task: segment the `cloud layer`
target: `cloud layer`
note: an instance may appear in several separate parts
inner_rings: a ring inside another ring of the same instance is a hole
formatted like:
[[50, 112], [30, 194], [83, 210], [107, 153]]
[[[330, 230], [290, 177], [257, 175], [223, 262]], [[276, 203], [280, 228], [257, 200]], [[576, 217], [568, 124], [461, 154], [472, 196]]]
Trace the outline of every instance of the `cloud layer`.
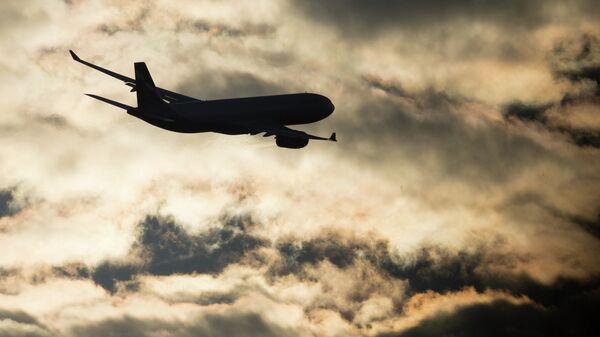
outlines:
[[[0, 335], [5, 336], [277, 336], [379, 336], [500, 335], [504, 336], [541, 335], [592, 336], [600, 329], [593, 315], [599, 308], [600, 158], [600, 25], [598, 8], [593, 1], [354, 1], [183, 1], [31, 0], [0, 4], [0, 87], [3, 97], [0, 119]], [[68, 50], [123, 74], [132, 74], [131, 62], [146, 60], [157, 85], [204, 99], [307, 91], [325, 94], [335, 103], [336, 112], [328, 119], [304, 129], [316, 133], [338, 132], [338, 144], [315, 143], [299, 152], [277, 149], [269, 138], [207, 134], [179, 135], [159, 130], [81, 95], [91, 91], [132, 105], [135, 100], [126, 87], [71, 61]]]

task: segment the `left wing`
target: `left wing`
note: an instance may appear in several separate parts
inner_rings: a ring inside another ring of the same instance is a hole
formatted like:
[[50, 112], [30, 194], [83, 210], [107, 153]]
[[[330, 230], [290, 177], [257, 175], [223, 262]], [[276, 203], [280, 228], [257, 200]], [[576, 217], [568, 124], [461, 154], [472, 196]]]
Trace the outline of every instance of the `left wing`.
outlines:
[[[69, 52], [74, 60], [85, 65], [122, 81], [128, 86], [132, 88], [131, 91], [136, 91], [137, 87], [137, 84], [135, 79], [125, 76], [83, 60], [70, 49]], [[180, 94], [164, 89], [156, 87], [156, 90], [161, 98], [169, 103], [175, 103], [199, 101], [198, 99]]]

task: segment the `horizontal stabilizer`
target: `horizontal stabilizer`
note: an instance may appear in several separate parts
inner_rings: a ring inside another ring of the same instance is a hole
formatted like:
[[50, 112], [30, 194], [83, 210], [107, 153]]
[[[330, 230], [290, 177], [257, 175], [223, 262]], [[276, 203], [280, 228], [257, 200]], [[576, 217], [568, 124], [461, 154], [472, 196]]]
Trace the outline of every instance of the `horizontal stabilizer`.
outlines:
[[101, 101], [118, 107], [127, 110], [133, 110], [134, 108], [125, 104], [118, 102], [99, 96], [91, 94], [85, 94], [88, 96], [96, 99]]

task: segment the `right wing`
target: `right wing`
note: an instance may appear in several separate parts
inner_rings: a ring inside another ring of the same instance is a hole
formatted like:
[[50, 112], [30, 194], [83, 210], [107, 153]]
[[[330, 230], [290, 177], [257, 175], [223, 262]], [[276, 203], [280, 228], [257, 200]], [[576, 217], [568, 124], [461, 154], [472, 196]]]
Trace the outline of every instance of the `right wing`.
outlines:
[[[137, 85], [135, 79], [122, 75], [101, 67], [81, 59], [72, 51], [72, 50], [68, 50], [74, 60], [85, 65], [125, 82], [126, 85], [132, 87], [131, 91], [136, 91]], [[156, 89], [160, 97], [170, 103], [193, 102], [201, 101], [200, 100], [157, 87]]]
[[312, 135], [302, 131], [291, 129], [285, 126], [273, 123], [267, 122], [262, 123], [256, 123], [251, 126], [251, 134], [258, 134], [264, 132], [263, 138], [264, 137], [274, 136], [273, 135], [287, 138], [300, 139], [311, 139], [316, 140], [337, 141], [335, 132], [328, 138]]

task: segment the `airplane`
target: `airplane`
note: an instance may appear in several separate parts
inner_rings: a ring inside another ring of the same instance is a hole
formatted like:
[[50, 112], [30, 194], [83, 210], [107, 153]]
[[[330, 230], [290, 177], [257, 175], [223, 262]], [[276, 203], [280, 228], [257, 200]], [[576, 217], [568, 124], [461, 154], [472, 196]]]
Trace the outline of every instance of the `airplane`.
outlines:
[[92, 94], [86, 95], [125, 110], [131, 115], [159, 128], [180, 133], [192, 133], [213, 132], [230, 135], [248, 134], [253, 135], [264, 133], [263, 137], [275, 136], [276, 146], [297, 149], [305, 147], [312, 140], [337, 141], [335, 132], [328, 138], [311, 135], [305, 132], [288, 128], [287, 125], [294, 125], [314, 123], [331, 115], [335, 108], [331, 100], [324, 96], [313, 93], [303, 93], [211, 100], [202, 100], [176, 93], [156, 86], [145, 63], [141, 62], [134, 62], [135, 78], [127, 77], [83, 60], [69, 49], [70, 56], [78, 62], [122, 81], [137, 95], [137, 107], [132, 107], [125, 104]]

